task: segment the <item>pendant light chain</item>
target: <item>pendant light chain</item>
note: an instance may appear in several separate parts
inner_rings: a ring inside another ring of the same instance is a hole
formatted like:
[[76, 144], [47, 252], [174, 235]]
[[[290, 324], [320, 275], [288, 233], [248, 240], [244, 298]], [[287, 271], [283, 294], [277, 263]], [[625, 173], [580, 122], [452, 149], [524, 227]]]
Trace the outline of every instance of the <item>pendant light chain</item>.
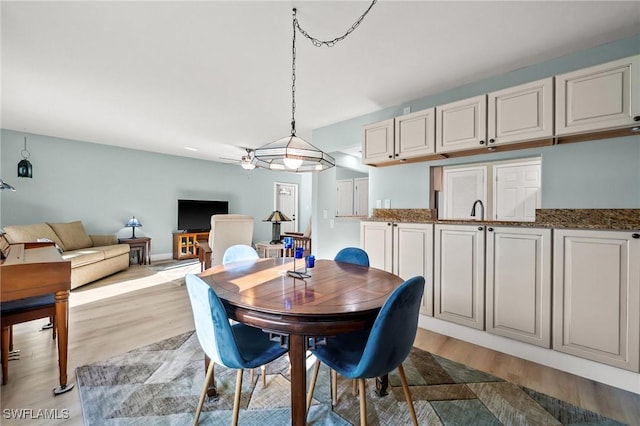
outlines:
[[366, 10], [346, 32], [346, 33], [341, 36], [328, 41], [323, 41], [311, 36], [300, 26], [296, 16], [296, 8], [293, 8], [293, 21], [292, 56], [292, 108], [291, 131], [291, 136], [296, 136], [295, 121], [295, 112], [296, 104], [295, 100], [296, 82], [296, 28], [303, 35], [312, 42], [314, 46], [319, 47], [323, 46], [332, 47], [336, 44], [344, 39], [357, 28], [372, 8], [377, 2], [377, 0], [373, 0], [372, 2]]
[[373, 0], [367, 9], [358, 19], [346, 32], [345, 34], [332, 40], [327, 41], [323, 41], [309, 35], [305, 30], [301, 28], [295, 16], [295, 8], [294, 11], [294, 26], [307, 38], [312, 41], [313, 45], [317, 47], [320, 47], [324, 45], [328, 47], [332, 47], [336, 44], [344, 39], [356, 29], [360, 24], [372, 8], [377, 2], [377, 0]]
[[296, 85], [295, 87], [296, 79], [296, 25], [297, 21], [296, 16], [296, 8], [293, 8], [293, 23], [292, 62], [292, 108], [291, 131], [291, 135], [294, 136], [296, 135], [295, 122], [295, 110], [296, 106], [295, 97]]

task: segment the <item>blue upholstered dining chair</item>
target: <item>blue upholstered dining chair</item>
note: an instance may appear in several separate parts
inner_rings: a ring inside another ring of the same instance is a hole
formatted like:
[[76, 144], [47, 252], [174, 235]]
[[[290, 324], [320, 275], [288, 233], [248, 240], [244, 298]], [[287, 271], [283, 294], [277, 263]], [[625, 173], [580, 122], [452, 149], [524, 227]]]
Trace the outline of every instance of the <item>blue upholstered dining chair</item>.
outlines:
[[368, 267], [370, 266], [368, 254], [362, 249], [355, 247], [347, 247], [340, 250], [335, 256], [334, 261], [355, 264]]
[[399, 374], [413, 424], [418, 425], [414, 407], [402, 364], [412, 348], [417, 330], [419, 309], [424, 290], [425, 279], [421, 276], [417, 276], [407, 280], [391, 294], [382, 307], [370, 331], [343, 334], [329, 339], [326, 346], [316, 346], [313, 352], [317, 359], [309, 390], [308, 401], [312, 398], [319, 362], [323, 362], [333, 370], [350, 379], [358, 379], [360, 399], [360, 425], [366, 425], [366, 402], [365, 379], [383, 376], [398, 367]]
[[238, 323], [231, 325], [228, 316], [222, 303], [212, 288], [200, 278], [192, 274], [187, 274], [185, 278], [193, 312], [196, 332], [200, 345], [210, 361], [202, 391], [194, 418], [194, 426], [198, 423], [199, 418], [204, 402], [208, 386], [214, 371], [214, 362], [227, 367], [238, 369], [233, 410], [232, 424], [237, 426], [242, 385], [243, 368], [252, 369], [270, 362], [285, 354], [288, 350], [275, 342], [269, 340], [269, 335], [257, 328]]
[[[235, 262], [260, 259], [256, 250], [252, 246], [241, 244], [237, 244], [226, 249], [223, 255], [222, 265], [226, 265], [233, 262]], [[267, 387], [266, 376], [266, 367], [262, 364], [261, 369], [262, 381], [263, 387]], [[250, 369], [250, 381], [253, 382], [254, 378], [254, 370]], [[232, 325], [236, 321], [230, 321]]]
[[241, 244], [237, 244], [239, 245], [234, 245], [226, 249], [223, 256], [222, 264], [226, 265], [227, 264], [233, 262], [248, 260], [254, 260], [260, 258], [257, 252], [252, 246]]

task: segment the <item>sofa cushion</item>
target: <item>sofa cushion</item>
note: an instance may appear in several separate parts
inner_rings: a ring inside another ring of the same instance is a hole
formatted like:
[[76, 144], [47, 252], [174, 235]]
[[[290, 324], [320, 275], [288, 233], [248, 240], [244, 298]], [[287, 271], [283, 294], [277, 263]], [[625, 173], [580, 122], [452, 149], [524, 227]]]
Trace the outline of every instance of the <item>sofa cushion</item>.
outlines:
[[105, 254], [103, 250], [94, 248], [86, 248], [70, 251], [65, 251], [62, 255], [63, 260], [71, 260], [71, 268], [72, 270], [77, 267], [102, 261], [105, 259]]
[[35, 242], [39, 239], [45, 238], [55, 242], [58, 246], [64, 250], [66, 250], [66, 248], [62, 241], [49, 225], [45, 223], [39, 223], [41, 224], [21, 225], [13, 225], [4, 227], [5, 235], [9, 243], [13, 244], [18, 243]]
[[128, 244], [115, 244], [111, 245], [98, 247], [100, 249], [104, 252], [105, 259], [106, 259], [118, 256], [122, 254], [130, 253], [130, 248]]
[[53, 230], [64, 244], [64, 251], [70, 251], [85, 248], [92, 247], [93, 243], [91, 239], [85, 230], [81, 221], [74, 221], [76, 222], [64, 223], [48, 223]]

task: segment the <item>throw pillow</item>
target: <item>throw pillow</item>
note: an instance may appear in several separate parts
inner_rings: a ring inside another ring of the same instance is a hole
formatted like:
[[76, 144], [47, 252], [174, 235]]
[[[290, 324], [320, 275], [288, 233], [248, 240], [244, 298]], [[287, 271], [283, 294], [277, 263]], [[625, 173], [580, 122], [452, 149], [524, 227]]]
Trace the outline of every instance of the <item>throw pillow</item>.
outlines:
[[5, 236], [10, 244], [33, 242], [37, 241], [38, 238], [46, 238], [53, 241], [64, 250], [66, 249], [65, 245], [48, 224], [44, 223], [39, 224], [23, 225], [14, 225], [6, 226], [3, 228], [5, 232]]
[[92, 240], [86, 232], [81, 221], [74, 221], [76, 222], [64, 223], [48, 223], [59, 238], [62, 241], [65, 251], [75, 250], [85, 248], [92, 247], [93, 245]]

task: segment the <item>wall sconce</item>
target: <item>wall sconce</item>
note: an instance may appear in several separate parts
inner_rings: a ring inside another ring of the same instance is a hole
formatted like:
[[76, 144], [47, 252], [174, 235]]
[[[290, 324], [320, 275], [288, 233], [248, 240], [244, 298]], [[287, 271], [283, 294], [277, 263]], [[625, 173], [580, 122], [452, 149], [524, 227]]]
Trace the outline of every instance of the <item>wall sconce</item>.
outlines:
[[24, 142], [24, 148], [21, 152], [23, 159], [18, 163], [17, 168], [17, 173], [18, 177], [32, 178], [32, 164], [28, 160], [30, 154], [27, 148], [27, 139], [25, 135]]
[[11, 185], [5, 182], [1, 179], [0, 180], [0, 191], [6, 191], [4, 190], [11, 191], [16, 191], [16, 189]]

